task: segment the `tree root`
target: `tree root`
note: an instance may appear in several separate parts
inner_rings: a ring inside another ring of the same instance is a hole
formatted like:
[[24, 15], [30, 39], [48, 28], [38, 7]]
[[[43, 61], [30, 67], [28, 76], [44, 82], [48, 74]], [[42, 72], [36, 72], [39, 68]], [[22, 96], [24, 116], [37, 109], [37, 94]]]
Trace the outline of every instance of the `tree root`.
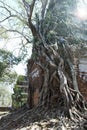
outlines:
[[[79, 91], [77, 82], [75, 68], [72, 66], [74, 66], [74, 62], [71, 62], [74, 60], [71, 60], [70, 52], [70, 50], [68, 54], [67, 50], [69, 50], [69, 47], [66, 45], [61, 46], [61, 48], [59, 48], [57, 44], [55, 44], [51, 46], [49, 45], [39, 46], [40, 50], [37, 51], [37, 57], [38, 57], [36, 61], [35, 62], [43, 71], [44, 75], [43, 82], [43, 84], [40, 91], [39, 101], [38, 106], [45, 106], [43, 105], [49, 106], [49, 104], [52, 105], [52, 101], [51, 101], [53, 98], [58, 100], [60, 105], [61, 104], [65, 105], [64, 106], [64, 111], [66, 111], [69, 116], [73, 121], [77, 121], [78, 120], [82, 118], [80, 117], [83, 117], [81, 113], [82, 113], [86, 110], [84, 98], [83, 97]], [[38, 60], [39, 57], [39, 59], [42, 57], [44, 58], [44, 62], [41, 60]], [[65, 68], [66, 61], [69, 67], [69, 68], [66, 69], [67, 65]], [[62, 49], [63, 53], [62, 51], [63, 54], [60, 54], [61, 51], [58, 49]], [[53, 86], [53, 82], [56, 81], [56, 82]], [[68, 73], [66, 70], [68, 69]], [[57, 89], [58, 91], [58, 92], [56, 91]], [[65, 54], [64, 56], [62, 55]], [[68, 79], [69, 76], [69, 81]], [[70, 85], [71, 83], [71, 87]], [[56, 101], [55, 103], [57, 103]], [[61, 103], [60, 102], [61, 100]]]

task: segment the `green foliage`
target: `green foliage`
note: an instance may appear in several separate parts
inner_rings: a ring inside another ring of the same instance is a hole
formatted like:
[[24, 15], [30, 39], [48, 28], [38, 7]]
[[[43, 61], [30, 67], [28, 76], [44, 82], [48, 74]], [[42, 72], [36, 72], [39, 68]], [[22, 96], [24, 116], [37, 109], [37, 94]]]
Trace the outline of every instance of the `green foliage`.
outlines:
[[24, 81], [24, 76], [20, 75], [19, 75], [17, 80], [17, 84], [21, 84], [22, 81]]
[[9, 84], [10, 84], [14, 83], [17, 78], [17, 73], [15, 72], [11, 72], [11, 70], [5, 70], [5, 72], [2, 72], [2, 77], [0, 77], [0, 82], [9, 82]]
[[[0, 49], [0, 78], [2, 78], [3, 77], [4, 80], [4, 77], [6, 77], [7, 74], [10, 79], [10, 77], [15, 77], [15, 74], [13, 74], [11, 73], [11, 70], [9, 70], [10, 66], [12, 67], [12, 65], [14, 65], [14, 64], [18, 64], [20, 60], [19, 58], [15, 57], [11, 52], [2, 49]], [[3, 76], [5, 76], [3, 77]]]
[[14, 109], [17, 109], [24, 105], [27, 101], [27, 95], [24, 91], [23, 88], [16, 84], [14, 88], [14, 94], [12, 96], [12, 105]]
[[18, 93], [20, 95], [22, 91], [22, 89], [16, 84], [14, 88], [14, 94], [15, 92], [18, 96]]
[[0, 59], [3, 63], [4, 62], [9, 65], [11, 61], [11, 64], [18, 64], [20, 62], [20, 58], [18, 57], [16, 57], [12, 54], [13, 53], [6, 50], [0, 49]]
[[12, 105], [14, 109], [18, 109], [19, 108], [25, 104], [26, 104], [27, 100], [27, 97], [28, 95], [26, 91], [26, 85], [23, 84], [24, 81], [25, 83], [25, 76], [19, 75], [19, 76], [13, 90], [14, 90], [14, 94], [12, 96]]
[[7, 65], [2, 62], [0, 62], [0, 76], [1, 78], [3, 74], [7, 66]]

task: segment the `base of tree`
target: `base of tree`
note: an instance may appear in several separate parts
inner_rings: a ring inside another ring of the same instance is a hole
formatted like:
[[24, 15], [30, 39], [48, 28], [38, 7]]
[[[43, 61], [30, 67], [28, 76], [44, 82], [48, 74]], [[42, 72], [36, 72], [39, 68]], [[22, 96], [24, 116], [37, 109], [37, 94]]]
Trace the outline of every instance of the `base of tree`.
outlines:
[[31, 130], [34, 129], [43, 130], [50, 129], [48, 130], [55, 129], [61, 129], [59, 130], [64, 129], [71, 130], [75, 128], [76, 129], [78, 128], [80, 130], [84, 128], [86, 129], [84, 130], [86, 130], [87, 126], [87, 121], [82, 118], [80, 118], [80, 120], [76, 122], [74, 122], [71, 120], [66, 116], [65, 116], [64, 112], [64, 108], [62, 106], [61, 108], [57, 106], [53, 106], [49, 107], [50, 108], [43, 106], [45, 107], [36, 107], [30, 110], [25, 106], [24, 107], [5, 116], [5, 114], [0, 120], [0, 130], [7, 130], [14, 129], [16, 130], [21, 129], [19, 130], [27, 129]]
[[66, 44], [62, 44], [58, 43], [60, 44], [46, 45], [38, 45], [34, 46], [33, 51], [34, 52], [31, 59], [29, 60], [28, 65], [29, 86], [29, 90], [28, 105], [30, 109], [35, 107], [38, 106], [44, 106], [50, 108], [50, 106], [55, 105], [61, 107], [63, 107], [63, 110], [67, 115], [69, 117], [74, 121], [78, 121], [81, 117], [87, 118], [82, 114], [86, 109], [85, 105], [85, 101], [79, 90], [78, 84], [77, 81], [77, 73], [75, 67], [77, 64], [74, 59], [75, 59], [75, 50], [72, 49], [75, 47], [70, 47], [70, 46]]

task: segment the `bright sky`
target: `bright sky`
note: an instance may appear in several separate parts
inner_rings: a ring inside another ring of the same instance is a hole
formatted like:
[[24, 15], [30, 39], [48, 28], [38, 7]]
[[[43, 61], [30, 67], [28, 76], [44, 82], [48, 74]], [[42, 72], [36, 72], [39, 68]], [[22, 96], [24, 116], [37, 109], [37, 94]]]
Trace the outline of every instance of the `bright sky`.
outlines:
[[83, 20], [87, 20], [87, 0], [79, 0], [77, 6], [76, 15], [79, 19]]
[[[15, 37], [14, 33], [10, 32], [12, 33], [9, 33], [9, 38], [11, 38], [7, 40], [1, 39], [0, 40], [0, 48], [3, 48], [7, 50], [12, 52], [15, 56], [19, 56], [19, 51], [21, 46], [19, 44], [21, 43], [21, 39], [19, 38], [14, 38], [18, 36], [16, 35]], [[25, 62], [22, 62], [16, 66], [14, 66], [15, 71], [20, 75], [21, 74], [23, 74], [23, 76], [26, 72], [26, 66]], [[16, 4], [17, 0], [3, 0], [5, 1], [1, 0], [6, 3], [14, 9], [16, 9], [19, 13], [20, 9], [19, 7], [18, 9], [17, 2]], [[29, 50], [28, 58], [30, 58], [32, 51], [32, 47], [31, 44], [28, 50]], [[7, 27], [9, 27], [8, 21], [7, 23], [6, 21], [3, 25]]]

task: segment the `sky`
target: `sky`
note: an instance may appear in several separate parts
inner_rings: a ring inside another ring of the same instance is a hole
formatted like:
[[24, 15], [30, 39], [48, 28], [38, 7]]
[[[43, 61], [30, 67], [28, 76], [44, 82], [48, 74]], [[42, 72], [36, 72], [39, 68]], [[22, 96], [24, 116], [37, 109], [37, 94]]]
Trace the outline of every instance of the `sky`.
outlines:
[[[2, 39], [4, 38], [0, 39], [0, 48], [2, 48], [12, 52], [15, 56], [19, 56], [20, 46], [21, 48], [20, 44], [21, 42], [21, 38], [13, 33], [11, 32], [12, 33], [8, 33], [9, 38], [7, 39]], [[22, 62], [17, 65], [14, 66], [14, 70], [20, 75], [20, 74], [24, 75], [26, 72], [26, 68], [27, 70], [25, 62], [22, 61]], [[18, 7], [16, 1], [18, 0], [3, 0], [5, 1], [1, 0], [11, 6], [12, 8], [18, 10], [16, 11], [20, 11], [20, 9]], [[28, 49], [28, 58], [30, 58], [32, 51], [32, 46], [30, 45]], [[9, 22], [6, 22], [2, 24], [6, 27], [10, 26], [8, 24], [8, 23]]]
[[79, 0], [77, 6], [77, 12], [76, 13], [78, 14], [76, 14], [78, 18], [80, 18], [82, 20], [87, 20], [87, 0]]

